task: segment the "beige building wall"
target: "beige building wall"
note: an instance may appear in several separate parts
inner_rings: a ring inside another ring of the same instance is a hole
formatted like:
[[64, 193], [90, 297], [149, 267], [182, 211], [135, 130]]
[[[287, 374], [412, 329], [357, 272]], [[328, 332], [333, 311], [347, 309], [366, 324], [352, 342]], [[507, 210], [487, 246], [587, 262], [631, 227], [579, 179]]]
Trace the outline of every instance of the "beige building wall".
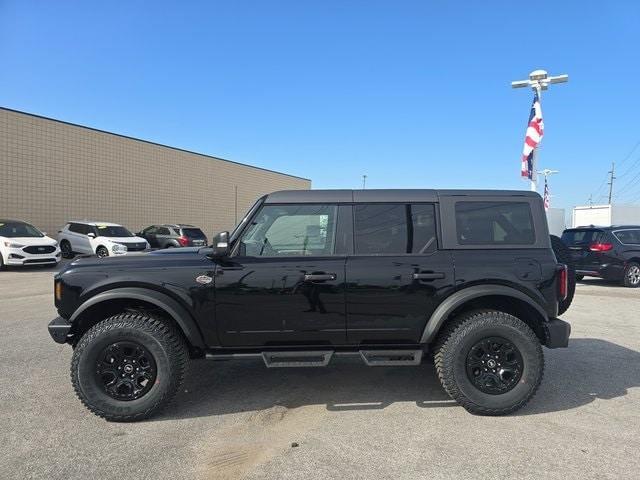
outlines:
[[232, 228], [242, 216], [259, 196], [269, 192], [286, 189], [310, 189], [310, 180], [92, 129], [6, 109], [0, 108], [0, 218], [22, 219], [53, 235], [69, 220], [90, 220], [121, 223], [133, 231], [152, 224], [167, 223], [189, 223], [201, 227], [210, 239], [214, 232]]

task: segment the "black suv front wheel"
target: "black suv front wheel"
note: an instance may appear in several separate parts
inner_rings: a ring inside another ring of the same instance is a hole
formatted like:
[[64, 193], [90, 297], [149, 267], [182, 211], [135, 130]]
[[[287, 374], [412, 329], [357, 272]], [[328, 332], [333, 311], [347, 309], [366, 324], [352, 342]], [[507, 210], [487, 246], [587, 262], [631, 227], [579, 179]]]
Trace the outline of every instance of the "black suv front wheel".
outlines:
[[71, 367], [71, 380], [77, 395], [86, 407], [95, 414], [111, 421], [137, 421], [152, 416], [169, 403], [181, 385], [188, 361], [188, 349], [182, 336], [173, 325], [163, 320], [141, 313], [123, 313], [99, 322], [83, 335], [74, 350]]
[[447, 326], [441, 334], [435, 349], [434, 359], [437, 372], [443, 387], [450, 397], [455, 400], [471, 413], [485, 415], [502, 415], [514, 412], [524, 406], [535, 393], [543, 377], [544, 361], [540, 341], [528, 325], [512, 315], [497, 311], [483, 310], [464, 314]]

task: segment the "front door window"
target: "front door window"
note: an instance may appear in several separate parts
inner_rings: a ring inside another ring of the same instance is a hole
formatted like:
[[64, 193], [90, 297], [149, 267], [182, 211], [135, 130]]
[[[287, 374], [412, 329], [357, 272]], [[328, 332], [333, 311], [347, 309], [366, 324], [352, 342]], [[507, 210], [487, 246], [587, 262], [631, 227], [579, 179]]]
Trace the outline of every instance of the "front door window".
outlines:
[[238, 254], [242, 256], [257, 257], [325, 256], [334, 254], [335, 240], [335, 232], [337, 205], [265, 205], [244, 233], [240, 241]]

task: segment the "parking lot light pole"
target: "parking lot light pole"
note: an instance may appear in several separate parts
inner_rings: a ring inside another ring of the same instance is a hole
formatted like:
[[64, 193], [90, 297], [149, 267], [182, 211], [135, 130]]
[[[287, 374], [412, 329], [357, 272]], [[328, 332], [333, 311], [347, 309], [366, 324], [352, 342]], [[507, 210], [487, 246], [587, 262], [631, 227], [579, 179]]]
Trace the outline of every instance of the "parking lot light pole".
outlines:
[[[542, 91], [548, 89], [550, 84], [560, 83], [564, 83], [568, 81], [568, 75], [564, 74], [555, 76], [549, 76], [547, 71], [543, 70], [534, 70], [529, 75], [529, 79], [527, 80], [512, 81], [511, 84], [512, 88], [520, 88], [529, 87], [536, 93], [541, 107], [541, 103]], [[533, 153], [533, 168], [532, 177], [530, 181], [530, 187], [531, 191], [537, 191], [537, 173], [535, 169], [536, 166], [538, 153], [537, 152], [537, 146]]]

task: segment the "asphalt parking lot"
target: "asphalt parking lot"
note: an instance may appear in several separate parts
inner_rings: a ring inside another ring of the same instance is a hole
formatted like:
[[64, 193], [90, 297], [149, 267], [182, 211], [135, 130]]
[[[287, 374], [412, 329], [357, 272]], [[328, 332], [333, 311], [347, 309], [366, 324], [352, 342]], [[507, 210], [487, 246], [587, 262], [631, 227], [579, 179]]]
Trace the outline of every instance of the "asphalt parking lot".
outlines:
[[339, 360], [326, 369], [266, 369], [261, 362], [194, 362], [183, 390], [169, 409], [153, 420], [134, 424], [108, 423], [86, 412], [73, 393], [68, 376], [71, 348], [51, 342], [45, 326], [55, 315], [52, 299], [52, 270], [29, 269], [0, 272], [0, 477], [49, 479], [124, 478], [190, 479], [409, 478], [634, 478], [640, 467], [640, 292], [590, 279], [579, 285], [573, 307], [562, 317], [572, 323], [572, 340], [569, 349], [545, 350], [547, 367], [541, 388], [528, 406], [513, 416], [497, 418], [472, 416], [448, 399], [438, 383], [432, 366], [367, 368], [357, 361]]

